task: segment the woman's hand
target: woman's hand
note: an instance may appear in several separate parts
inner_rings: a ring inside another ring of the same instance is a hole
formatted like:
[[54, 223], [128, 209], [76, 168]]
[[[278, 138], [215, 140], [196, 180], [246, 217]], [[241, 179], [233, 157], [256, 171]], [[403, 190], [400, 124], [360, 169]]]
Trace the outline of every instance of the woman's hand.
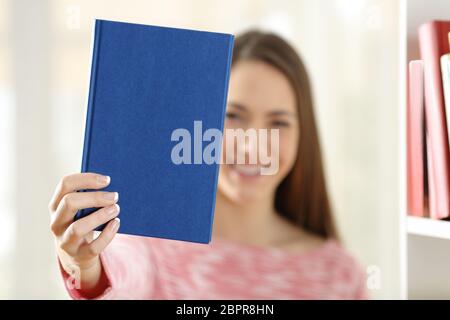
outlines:
[[[97, 191], [87, 192], [77, 192], [77, 190], [90, 189], [102, 189], [110, 183], [110, 177], [92, 173], [79, 173], [64, 177], [57, 186], [55, 193], [49, 205], [51, 216], [51, 230], [55, 238], [57, 254], [65, 271], [70, 275], [75, 275], [80, 279], [75, 279], [81, 286], [77, 289], [92, 290], [98, 283], [102, 274], [102, 265], [98, 256], [112, 240], [117, 232], [120, 222], [117, 217], [120, 209], [117, 204], [118, 198], [118, 193]], [[74, 222], [74, 217], [78, 210], [93, 207], [102, 207], [99, 210]], [[95, 240], [93, 236], [93, 230], [104, 223], [108, 224]]]

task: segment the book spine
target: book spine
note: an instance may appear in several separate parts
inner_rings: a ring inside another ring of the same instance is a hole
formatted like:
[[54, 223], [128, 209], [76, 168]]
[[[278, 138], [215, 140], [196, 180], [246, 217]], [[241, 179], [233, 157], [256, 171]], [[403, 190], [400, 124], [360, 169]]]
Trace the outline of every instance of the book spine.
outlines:
[[92, 52], [89, 83], [88, 90], [89, 90], [87, 108], [84, 140], [83, 153], [82, 161], [81, 172], [89, 172], [89, 159], [91, 132], [95, 103], [96, 83], [98, 67], [98, 62], [100, 46], [102, 20], [95, 20], [93, 32]]
[[450, 212], [449, 203], [449, 149], [447, 133], [447, 127], [443, 99], [441, 74], [439, 61], [443, 50], [441, 35], [443, 26], [441, 22], [432, 22], [422, 25], [419, 29], [419, 44], [421, 57], [424, 63], [425, 99], [426, 123], [428, 138], [431, 147], [427, 148], [431, 153], [427, 156], [434, 162], [429, 164], [433, 167], [433, 171], [429, 175], [429, 210], [431, 218], [440, 219], [448, 217]]
[[[91, 64], [89, 74], [89, 78], [87, 106], [84, 135], [84, 139], [82, 155], [81, 172], [89, 172], [89, 156], [91, 141], [91, 131], [93, 120], [93, 110], [95, 106], [96, 78], [97, 80], [98, 62], [100, 45], [101, 27], [101, 20], [95, 20], [94, 26], [93, 26], [91, 50]], [[85, 209], [81, 209], [75, 214], [74, 220], [77, 220], [89, 214], [93, 210]], [[83, 192], [87, 190], [79, 190]]]
[[425, 131], [424, 124], [424, 100], [423, 63], [420, 59], [409, 63], [408, 101], [407, 122], [407, 145], [408, 153], [407, 164], [408, 180], [407, 184], [408, 196], [408, 214], [414, 216], [424, 216], [424, 208], [425, 204], [424, 195], [425, 178], [424, 180], [425, 163], [424, 159], [425, 155], [424, 144]]
[[[222, 119], [220, 131], [223, 133], [224, 129], [224, 122], [227, 102], [227, 98], [229, 82], [230, 71], [231, 69], [232, 57], [234, 42], [234, 35], [229, 35], [228, 53], [227, 62], [226, 75], [226, 79], [224, 85], [224, 94], [222, 107], [221, 112], [221, 119]], [[212, 202], [213, 206], [211, 210], [210, 227], [209, 238], [207, 242], [208, 243], [212, 242], [211, 241], [213, 224], [216, 198], [218, 179], [220, 164], [218, 164], [216, 168], [214, 185], [216, 189], [213, 195], [213, 200]], [[221, 154], [219, 154], [217, 159], [221, 159]], [[221, 152], [222, 148], [223, 147], [219, 148], [219, 153]], [[224, 142], [222, 140], [221, 144]]]

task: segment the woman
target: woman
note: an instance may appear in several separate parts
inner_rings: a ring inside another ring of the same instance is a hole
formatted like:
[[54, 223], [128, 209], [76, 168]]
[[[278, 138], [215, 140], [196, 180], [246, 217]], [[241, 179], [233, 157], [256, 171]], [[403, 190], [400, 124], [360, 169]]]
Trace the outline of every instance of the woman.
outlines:
[[[364, 276], [357, 264], [340, 245], [338, 241], [327, 192], [308, 76], [299, 57], [291, 46], [274, 34], [251, 31], [236, 37], [231, 72], [225, 129], [279, 129], [279, 154], [278, 171], [272, 175], [261, 175], [261, 164], [244, 165], [225, 162], [220, 169], [212, 243], [208, 245], [161, 239], [116, 235], [119, 227], [118, 193], [107, 192], [77, 193], [82, 189], [100, 189], [109, 184], [110, 178], [93, 173], [73, 174], [62, 179], [50, 204], [52, 219], [51, 229], [55, 237], [58, 256], [67, 289], [72, 298], [199, 299], [267, 299], [357, 299], [366, 297]], [[73, 216], [77, 210], [85, 207], [103, 207], [95, 213], [74, 223]], [[108, 221], [107, 228], [93, 241], [92, 229]], [[248, 157], [252, 144], [251, 140], [244, 148], [236, 150]], [[224, 135], [224, 149], [230, 143]], [[223, 151], [224, 159], [229, 156]]]

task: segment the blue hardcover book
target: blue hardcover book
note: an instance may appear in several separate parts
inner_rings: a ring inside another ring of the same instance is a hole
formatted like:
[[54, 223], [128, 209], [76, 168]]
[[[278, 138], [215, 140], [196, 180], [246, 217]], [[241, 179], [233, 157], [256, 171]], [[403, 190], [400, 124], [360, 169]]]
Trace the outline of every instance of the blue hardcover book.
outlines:
[[[213, 141], [216, 147], [211, 154], [219, 160], [221, 138], [213, 134], [203, 135], [209, 128], [223, 133], [223, 127], [234, 36], [226, 34], [99, 20], [95, 20], [92, 59], [82, 165], [82, 172], [94, 172], [111, 176], [111, 184], [103, 190], [119, 192], [120, 217], [121, 221], [120, 233], [204, 243], [209, 243], [211, 239], [219, 165], [216, 161], [201, 159], [203, 149], [207, 149]], [[78, 211], [75, 220], [94, 212], [96, 208]]]

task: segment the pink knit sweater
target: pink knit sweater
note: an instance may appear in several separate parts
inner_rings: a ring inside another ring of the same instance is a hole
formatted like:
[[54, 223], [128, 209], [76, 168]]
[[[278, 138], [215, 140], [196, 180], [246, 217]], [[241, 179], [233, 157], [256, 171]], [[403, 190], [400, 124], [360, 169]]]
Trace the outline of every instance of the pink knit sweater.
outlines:
[[[96, 299], [366, 299], [365, 276], [353, 258], [334, 240], [328, 240], [319, 248], [302, 253], [294, 253], [278, 249], [242, 244], [221, 239], [215, 239], [208, 245], [161, 239], [121, 235], [117, 235], [113, 241], [100, 256], [106, 276], [100, 285], [105, 289]], [[70, 296], [75, 299], [84, 299], [79, 291], [68, 286], [68, 275], [62, 271], [65, 284]]]

